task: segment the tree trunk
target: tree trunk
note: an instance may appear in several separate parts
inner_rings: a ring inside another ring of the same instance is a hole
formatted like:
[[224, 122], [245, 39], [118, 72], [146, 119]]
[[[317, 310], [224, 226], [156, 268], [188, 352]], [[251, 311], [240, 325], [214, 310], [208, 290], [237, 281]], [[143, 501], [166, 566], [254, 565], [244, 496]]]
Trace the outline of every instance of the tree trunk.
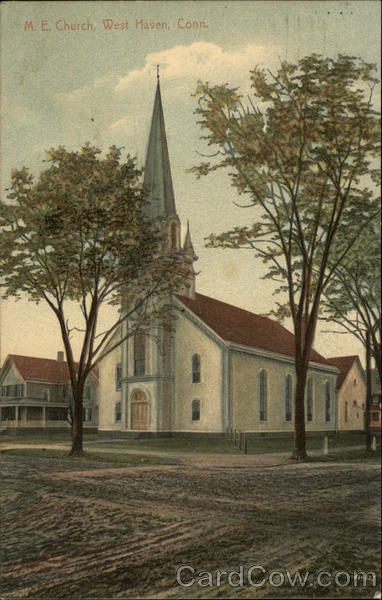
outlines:
[[371, 398], [371, 356], [370, 337], [370, 333], [366, 332], [366, 391], [365, 423], [366, 443], [366, 450], [371, 450], [371, 441], [370, 420]]
[[77, 389], [73, 393], [73, 413], [72, 436], [72, 446], [70, 454], [73, 455], [79, 455], [83, 454], [83, 386], [77, 386]]
[[299, 364], [296, 360], [296, 377], [295, 410], [294, 446], [293, 457], [297, 460], [304, 460], [307, 458], [306, 447], [305, 418], [305, 388], [307, 376], [307, 367], [303, 363]]

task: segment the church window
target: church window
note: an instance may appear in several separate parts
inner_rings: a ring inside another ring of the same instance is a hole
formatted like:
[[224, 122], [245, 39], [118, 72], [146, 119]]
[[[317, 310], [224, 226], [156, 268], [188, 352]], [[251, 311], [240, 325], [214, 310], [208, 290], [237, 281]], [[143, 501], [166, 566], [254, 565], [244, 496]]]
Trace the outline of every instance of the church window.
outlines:
[[92, 414], [91, 407], [84, 407], [83, 410], [83, 421], [88, 422], [92, 420]]
[[259, 397], [260, 417], [260, 421], [267, 421], [267, 374], [265, 370], [261, 370], [259, 374]]
[[115, 406], [115, 421], [117, 422], [121, 421], [122, 412], [122, 407], [121, 402], [117, 402]]
[[289, 373], [285, 378], [285, 420], [287, 421], [291, 421], [292, 419], [292, 377]]
[[121, 363], [118, 363], [116, 366], [116, 370], [115, 374], [116, 382], [115, 380], [116, 386], [116, 391], [121, 390], [122, 384], [122, 367]]
[[174, 221], [171, 225], [170, 231], [171, 237], [171, 248], [172, 250], [176, 250], [177, 246], [177, 226], [175, 222]]
[[311, 378], [307, 378], [305, 394], [306, 398], [306, 418], [308, 422], [312, 422], [313, 420], [313, 383]]
[[201, 380], [201, 364], [200, 355], [198, 354], [194, 354], [192, 358], [192, 382], [195, 383], [199, 383]]
[[146, 370], [146, 340], [145, 336], [143, 332], [139, 332], [135, 335], [134, 342], [134, 375], [137, 376], [144, 375]]
[[192, 421], [199, 421], [200, 419], [200, 400], [196, 400], [196, 399], [192, 401]]
[[325, 384], [325, 418], [326, 422], [329, 422], [331, 418], [331, 402], [330, 385], [328, 381], [326, 381]]

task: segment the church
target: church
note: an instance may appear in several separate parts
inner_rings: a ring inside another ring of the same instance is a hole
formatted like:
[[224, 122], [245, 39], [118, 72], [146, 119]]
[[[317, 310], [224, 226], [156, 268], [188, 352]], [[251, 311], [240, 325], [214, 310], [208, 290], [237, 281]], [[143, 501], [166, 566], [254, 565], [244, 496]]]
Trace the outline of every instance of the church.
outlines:
[[[161, 220], [168, 231], [168, 244], [171, 249], [182, 253], [187, 270], [187, 281], [182, 292], [172, 296], [171, 301], [175, 316], [173, 332], [165, 332], [158, 327], [155, 337], [140, 334], [129, 338], [102, 361], [99, 368], [99, 431], [144, 432], [166, 435], [181, 433], [220, 434], [235, 430], [264, 434], [293, 432], [295, 376], [294, 361], [294, 335], [277, 322], [196, 292], [196, 276], [193, 264], [197, 260], [188, 225], [185, 239], [181, 241], [181, 225], [176, 209], [160, 88], [158, 77], [145, 164], [144, 184], [149, 191], [148, 213], [151, 218]], [[312, 432], [335, 431], [337, 426], [336, 384], [338, 369], [317, 352], [312, 351], [306, 390], [306, 430]]]

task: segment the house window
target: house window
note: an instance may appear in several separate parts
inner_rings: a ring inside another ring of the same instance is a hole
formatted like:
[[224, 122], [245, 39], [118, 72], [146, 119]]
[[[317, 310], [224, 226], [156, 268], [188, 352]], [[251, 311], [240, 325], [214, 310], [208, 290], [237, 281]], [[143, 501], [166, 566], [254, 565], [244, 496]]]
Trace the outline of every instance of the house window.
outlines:
[[313, 382], [311, 378], [308, 378], [306, 385], [306, 417], [308, 422], [312, 422], [313, 420]]
[[378, 422], [379, 420], [379, 413], [377, 412], [372, 412], [371, 415], [371, 421], [374, 422]]
[[115, 379], [116, 391], [121, 390], [122, 386], [122, 367], [121, 363], [120, 363], [116, 365]]
[[192, 383], [199, 383], [201, 380], [201, 364], [200, 355], [198, 354], [194, 354], [192, 358]]
[[44, 389], [43, 392], [43, 397], [44, 401], [49, 401], [50, 399], [50, 390], [48, 389]]
[[199, 421], [200, 419], [200, 400], [196, 400], [196, 399], [192, 401], [192, 421]]
[[344, 408], [345, 409], [344, 412], [344, 419], [346, 423], [348, 420], [348, 403], [346, 400]]
[[84, 399], [90, 399], [91, 395], [90, 397], [90, 386], [88, 385], [86, 385], [84, 389], [83, 396]]
[[285, 378], [285, 420], [287, 421], [291, 421], [292, 419], [292, 377], [289, 373]]
[[259, 399], [260, 417], [260, 421], [267, 421], [267, 374], [265, 370], [261, 370], [259, 374]]
[[325, 382], [325, 422], [329, 422], [331, 418], [331, 401], [330, 386], [329, 381]]
[[121, 402], [117, 402], [115, 406], [115, 421], [117, 422], [121, 421], [122, 413], [122, 406]]
[[145, 336], [143, 332], [138, 332], [134, 338], [134, 375], [137, 376], [144, 375], [146, 370], [146, 340]]

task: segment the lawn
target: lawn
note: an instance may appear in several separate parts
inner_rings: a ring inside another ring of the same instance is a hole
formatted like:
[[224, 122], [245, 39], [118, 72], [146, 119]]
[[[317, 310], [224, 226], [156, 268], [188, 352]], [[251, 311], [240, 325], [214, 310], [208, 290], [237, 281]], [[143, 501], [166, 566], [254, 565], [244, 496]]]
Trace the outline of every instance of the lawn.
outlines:
[[[167, 452], [173, 454], [190, 453], [213, 454], [242, 454], [244, 450], [233, 444], [229, 438], [210, 438], [196, 437], [192, 438], [178, 437], [163, 438], [159, 437], [146, 437], [134, 438], [112, 435], [104, 433], [97, 434], [91, 433], [84, 433], [84, 447], [90, 449], [95, 448], [106, 449], [153, 452]], [[248, 434], [247, 439], [247, 454], [286, 453], [291, 453], [293, 449], [293, 436], [281, 438], [259, 437]], [[43, 445], [47, 447], [54, 445], [70, 444], [70, 433], [65, 434], [25, 435], [1, 436], [0, 441], [0, 446], [25, 445]], [[343, 433], [329, 435], [329, 454], [336, 454], [344, 448], [361, 447], [365, 445], [365, 435], [361, 433]], [[324, 435], [307, 435], [307, 451], [318, 451], [323, 450], [324, 442]], [[377, 444], [380, 445], [380, 437]]]
[[2, 450], [1, 455], [6, 456], [27, 457], [39, 460], [53, 459], [59, 461], [65, 460], [70, 461], [73, 467], [79, 464], [97, 463], [98, 464], [115, 464], [119, 466], [171, 465], [176, 464], [181, 464], [181, 462], [175, 458], [139, 454], [125, 453], [86, 452], [81, 456], [71, 457], [67, 450], [59, 450], [47, 448], [29, 448], [18, 448]]

